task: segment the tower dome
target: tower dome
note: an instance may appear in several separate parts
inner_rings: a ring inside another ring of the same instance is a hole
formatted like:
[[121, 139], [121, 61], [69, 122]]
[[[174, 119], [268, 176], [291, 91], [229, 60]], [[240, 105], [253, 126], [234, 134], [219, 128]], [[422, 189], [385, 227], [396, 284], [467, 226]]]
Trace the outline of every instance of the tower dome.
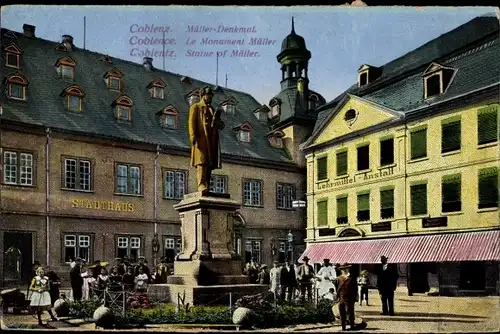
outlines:
[[290, 34], [284, 39], [282, 43], [281, 50], [282, 52], [286, 50], [294, 49], [298, 49], [307, 50], [304, 38], [301, 36], [296, 34], [294, 28], [294, 21], [292, 16], [292, 29]]

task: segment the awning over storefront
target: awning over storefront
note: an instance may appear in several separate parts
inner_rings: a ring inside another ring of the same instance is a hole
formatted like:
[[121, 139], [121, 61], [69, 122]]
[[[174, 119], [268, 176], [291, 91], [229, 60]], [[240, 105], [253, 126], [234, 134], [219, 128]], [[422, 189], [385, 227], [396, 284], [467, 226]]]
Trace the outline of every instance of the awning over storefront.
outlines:
[[388, 257], [389, 263], [441, 262], [482, 261], [500, 260], [500, 230], [462, 233], [454, 233], [430, 235], [360, 240], [346, 241], [339, 241], [324, 243], [316, 243], [310, 244], [299, 260], [307, 255], [312, 263], [319, 263], [328, 258], [333, 263], [380, 263], [380, 258], [383, 254]]

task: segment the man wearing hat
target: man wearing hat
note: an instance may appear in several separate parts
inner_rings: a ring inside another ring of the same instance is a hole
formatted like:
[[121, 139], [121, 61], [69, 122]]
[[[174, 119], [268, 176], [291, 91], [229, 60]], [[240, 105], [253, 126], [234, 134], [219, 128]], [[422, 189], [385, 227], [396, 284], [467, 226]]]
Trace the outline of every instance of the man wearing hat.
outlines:
[[204, 192], [208, 191], [211, 173], [215, 169], [221, 168], [221, 158], [219, 140], [219, 130], [224, 129], [224, 124], [221, 119], [222, 110], [214, 108], [211, 104], [213, 96], [213, 91], [209, 86], [205, 86], [201, 91], [201, 101], [196, 103], [192, 104], [189, 110], [188, 126], [191, 151], [191, 165], [197, 169], [197, 183], [198, 191]]
[[115, 263], [111, 270], [112, 273], [114, 269], [116, 269], [119, 276], [123, 276], [124, 275], [126, 271], [125, 266], [123, 263], [122, 259], [120, 257], [116, 257], [118, 258], [115, 258]]
[[297, 281], [298, 281], [302, 299], [305, 303], [305, 295], [307, 290], [307, 298], [310, 303], [312, 300], [312, 291], [313, 283], [312, 279], [314, 278], [314, 268], [308, 264], [310, 259], [306, 256], [304, 256], [303, 261], [304, 262], [299, 268], [297, 277]]
[[318, 272], [316, 276], [319, 282], [318, 285], [318, 293], [320, 298], [328, 294], [331, 288], [335, 288], [334, 282], [337, 277], [335, 269], [331, 264], [329, 259], [324, 259], [322, 268]]
[[347, 320], [349, 320], [350, 328], [353, 329], [355, 328], [355, 321], [354, 308], [356, 300], [357, 292], [357, 285], [355, 280], [350, 274], [349, 269], [351, 266], [347, 264], [342, 264], [337, 268], [341, 271], [341, 275], [337, 279], [337, 286], [338, 306], [341, 320], [342, 330], [346, 330], [347, 324]]
[[267, 266], [268, 265], [264, 264], [260, 266], [260, 271], [258, 275], [258, 284], [260, 284], [269, 285], [270, 281], [269, 274], [267, 271]]
[[84, 281], [81, 275], [81, 260], [82, 259], [78, 258], [75, 261], [75, 265], [70, 271], [70, 282], [72, 290], [72, 295], [74, 300], [77, 301], [81, 300], [83, 295], [83, 291], [82, 290]]
[[394, 315], [394, 292], [397, 286], [397, 282], [399, 277], [396, 265], [387, 263], [388, 258], [385, 256], [381, 256], [381, 264], [378, 269], [377, 274], [377, 288], [378, 288], [382, 303], [382, 315]]
[[[296, 278], [295, 268], [291, 264], [289, 260], [287, 259], [284, 266], [282, 267], [280, 276], [281, 280], [281, 300], [285, 301], [285, 297], [287, 297], [288, 302], [291, 302], [294, 294], [297, 283]], [[284, 295], [288, 292], [287, 296]]]

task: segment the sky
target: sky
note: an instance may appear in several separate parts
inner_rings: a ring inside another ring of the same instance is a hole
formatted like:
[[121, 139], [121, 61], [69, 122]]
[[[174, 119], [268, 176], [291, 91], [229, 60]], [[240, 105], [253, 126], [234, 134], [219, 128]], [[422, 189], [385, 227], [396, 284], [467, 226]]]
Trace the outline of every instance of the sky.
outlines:
[[[262, 104], [268, 104], [270, 99], [280, 91], [281, 70], [276, 58], [280, 51], [283, 39], [290, 33], [292, 15], [295, 22], [295, 32], [305, 38], [307, 48], [313, 54], [309, 64], [309, 87], [330, 101], [356, 82], [358, 68], [363, 64], [380, 66], [408, 52], [478, 16], [495, 12], [494, 7], [428, 7], [424, 8], [404, 7], [262, 7], [144, 6], [42, 6], [14, 5], [1, 8], [1, 27], [21, 32], [24, 23], [36, 26], [36, 37], [59, 42], [64, 34], [73, 36], [75, 47], [84, 47], [84, 32], [86, 49], [130, 61], [141, 63], [147, 51], [155, 51], [156, 55], [151, 56], [155, 67], [188, 76], [216, 84], [218, 58], [218, 84], [225, 87], [227, 78], [227, 87], [249, 93]], [[211, 40], [243, 40], [244, 45], [220, 45], [207, 44]], [[220, 26], [246, 28], [247, 32], [219, 32]], [[249, 45], [251, 38], [266, 38], [269, 45]], [[196, 25], [212, 28], [209, 32], [190, 32]], [[156, 31], [146, 32], [152, 28], [156, 27]], [[140, 44], [149, 41], [155, 44]]]

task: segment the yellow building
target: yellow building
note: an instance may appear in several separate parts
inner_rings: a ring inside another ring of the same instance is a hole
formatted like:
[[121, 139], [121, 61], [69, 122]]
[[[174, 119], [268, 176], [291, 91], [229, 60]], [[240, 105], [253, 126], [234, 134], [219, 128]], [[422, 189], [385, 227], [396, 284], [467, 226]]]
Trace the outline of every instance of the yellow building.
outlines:
[[406, 276], [409, 293], [429, 291], [428, 282], [443, 294], [454, 294], [475, 291], [498, 292], [499, 280], [500, 240], [498, 201], [498, 173], [499, 151], [498, 130], [500, 58], [497, 17], [479, 17], [405, 55], [380, 67], [364, 65], [359, 68], [357, 84], [333, 101], [321, 108], [313, 134], [302, 146], [307, 162], [307, 249], [304, 254], [317, 264], [327, 257], [334, 263], [347, 262], [357, 264], [372, 271], [383, 254], [393, 263], [398, 263], [402, 284]]

